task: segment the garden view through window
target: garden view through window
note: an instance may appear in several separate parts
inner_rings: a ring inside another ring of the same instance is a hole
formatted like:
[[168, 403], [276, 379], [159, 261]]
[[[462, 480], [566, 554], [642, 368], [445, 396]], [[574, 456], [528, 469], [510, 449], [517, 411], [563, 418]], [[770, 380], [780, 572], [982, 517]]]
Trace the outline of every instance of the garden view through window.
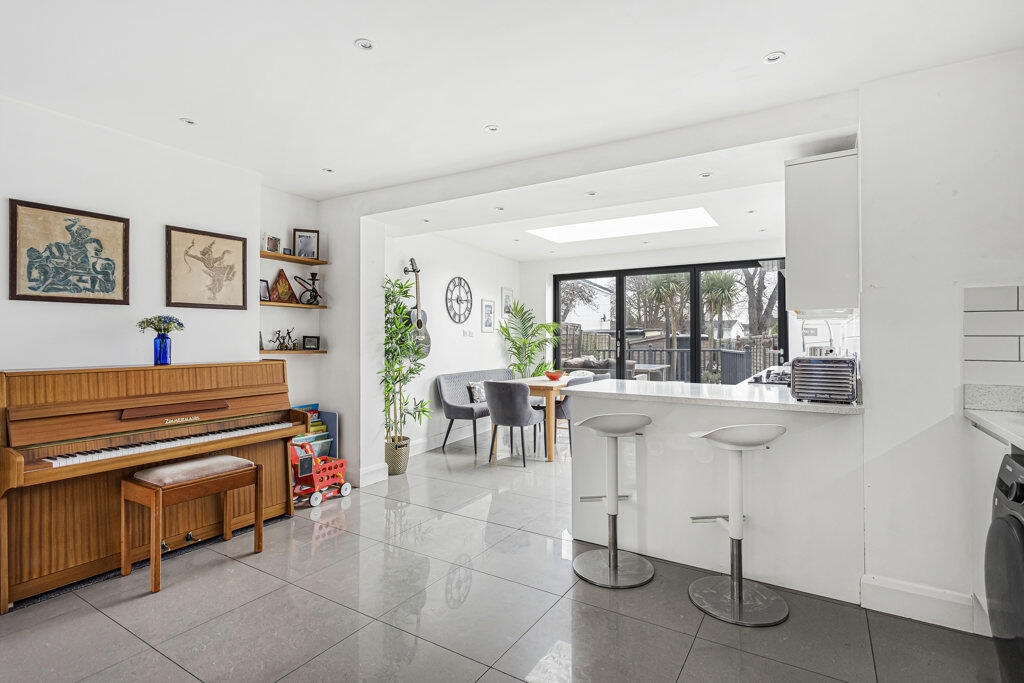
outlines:
[[784, 304], [784, 280], [773, 261], [707, 266], [694, 266], [555, 277], [556, 314], [562, 332], [555, 365], [564, 370], [585, 369], [628, 379], [736, 384], [767, 368], [785, 362], [786, 324], [779, 321], [780, 304]]

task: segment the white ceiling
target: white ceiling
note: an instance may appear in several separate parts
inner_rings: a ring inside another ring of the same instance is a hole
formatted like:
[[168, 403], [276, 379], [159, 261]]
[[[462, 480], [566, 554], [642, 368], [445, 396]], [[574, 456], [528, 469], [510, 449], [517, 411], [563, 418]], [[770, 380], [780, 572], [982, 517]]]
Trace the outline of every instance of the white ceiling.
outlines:
[[[874, 78], [1014, 48], [1024, 43], [1024, 2], [1017, 0], [859, 0], [850, 3], [795, 0], [712, 2], [584, 0], [437, 0], [338, 1], [188, 0], [157, 4], [135, 0], [51, 0], [47, 2], [6, 2], [0, 27], [0, 94], [262, 172], [267, 185], [313, 198], [323, 198], [641, 135], [850, 89]], [[779, 64], [765, 65], [761, 56], [776, 49], [789, 53]], [[362, 52], [352, 45], [361, 36], [374, 40], [376, 49]], [[194, 128], [178, 122], [183, 115], [199, 122]], [[497, 134], [483, 130], [490, 122], [502, 126]]]
[[[732, 243], [772, 240], [781, 243], [784, 236], [784, 182], [774, 182], [686, 196], [586, 211], [441, 232], [442, 236], [519, 261], [527, 261], [680, 248], [719, 243]], [[698, 207], [705, 208], [719, 225], [714, 227], [558, 244], [528, 233], [531, 229], [589, 221], [652, 214]]]

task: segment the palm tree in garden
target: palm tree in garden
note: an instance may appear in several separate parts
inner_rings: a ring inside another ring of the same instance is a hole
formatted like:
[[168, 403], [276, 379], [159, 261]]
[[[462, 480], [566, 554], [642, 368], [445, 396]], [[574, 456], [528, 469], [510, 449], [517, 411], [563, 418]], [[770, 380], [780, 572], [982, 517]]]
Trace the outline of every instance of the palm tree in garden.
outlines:
[[701, 281], [701, 290], [705, 310], [711, 323], [718, 317], [718, 340], [720, 344], [724, 334], [724, 313], [731, 310], [735, 304], [739, 285], [735, 274], [729, 271], [712, 271], [703, 273]]
[[675, 333], [674, 326], [677, 300], [685, 301], [689, 298], [688, 278], [675, 273], [650, 276], [650, 293], [654, 300], [661, 302], [664, 309], [665, 343], [665, 349], [675, 348]]

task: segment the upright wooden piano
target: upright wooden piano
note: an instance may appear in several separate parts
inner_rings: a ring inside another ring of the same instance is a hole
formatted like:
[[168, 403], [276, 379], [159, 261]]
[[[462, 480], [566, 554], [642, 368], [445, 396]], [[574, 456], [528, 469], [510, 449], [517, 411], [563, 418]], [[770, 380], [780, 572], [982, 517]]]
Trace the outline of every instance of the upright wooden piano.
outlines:
[[[215, 453], [229, 453], [264, 465], [264, 519], [293, 512], [287, 443], [291, 437], [309, 430], [308, 414], [290, 409], [285, 364], [281, 359], [255, 362], [0, 372], [0, 613], [7, 612], [12, 602], [119, 567], [120, 479], [141, 467]], [[220, 534], [222, 509], [215, 496], [168, 507], [164, 514], [163, 538], [171, 549], [184, 545], [189, 531], [197, 541]], [[129, 506], [133, 561], [148, 557], [148, 527], [141, 506]], [[245, 488], [232, 491], [233, 529], [253, 523], [252, 490]]]

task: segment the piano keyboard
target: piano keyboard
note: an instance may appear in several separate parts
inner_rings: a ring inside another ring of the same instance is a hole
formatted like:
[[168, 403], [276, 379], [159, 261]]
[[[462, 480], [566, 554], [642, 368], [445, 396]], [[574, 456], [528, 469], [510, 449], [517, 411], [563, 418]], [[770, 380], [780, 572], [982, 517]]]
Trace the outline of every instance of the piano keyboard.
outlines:
[[147, 442], [126, 446], [92, 450], [64, 455], [46, 457], [42, 459], [56, 467], [68, 466], [90, 462], [197, 444], [281, 429], [293, 426], [293, 422], [279, 422], [270, 424], [224, 430], [198, 435]]

